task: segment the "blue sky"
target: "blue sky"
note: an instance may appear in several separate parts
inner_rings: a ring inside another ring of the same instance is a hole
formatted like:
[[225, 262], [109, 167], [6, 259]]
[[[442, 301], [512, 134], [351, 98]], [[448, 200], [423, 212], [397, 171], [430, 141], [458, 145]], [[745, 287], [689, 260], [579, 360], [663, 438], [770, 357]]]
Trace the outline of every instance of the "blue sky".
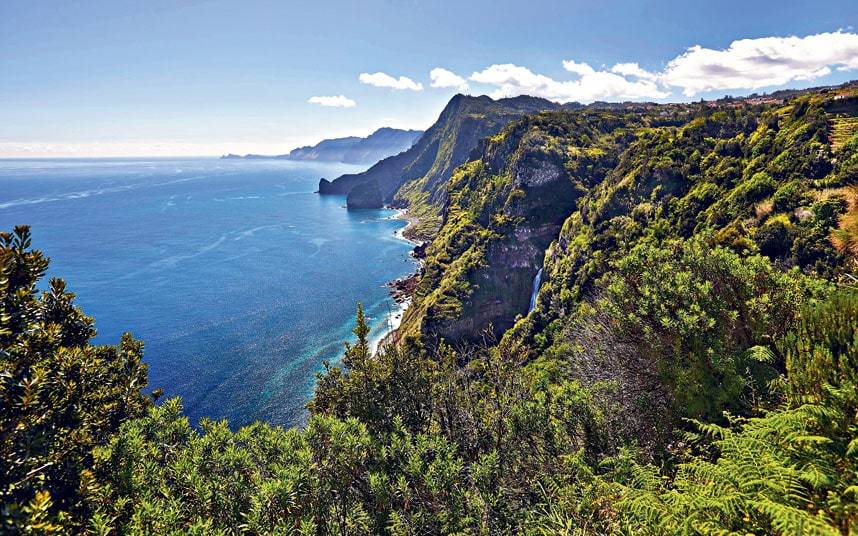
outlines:
[[0, 0], [0, 156], [203, 155], [230, 152], [284, 153], [294, 146], [342, 135], [364, 135], [381, 126], [427, 128], [455, 92], [501, 96], [530, 93], [560, 101], [625, 100], [677, 101], [843, 82], [858, 77], [858, 8], [853, 0], [822, 2], [695, 2], [527, 1], [444, 2], [402, 1], [294, 2], [253, 0], [235, 1], [92, 1], [68, 2]]

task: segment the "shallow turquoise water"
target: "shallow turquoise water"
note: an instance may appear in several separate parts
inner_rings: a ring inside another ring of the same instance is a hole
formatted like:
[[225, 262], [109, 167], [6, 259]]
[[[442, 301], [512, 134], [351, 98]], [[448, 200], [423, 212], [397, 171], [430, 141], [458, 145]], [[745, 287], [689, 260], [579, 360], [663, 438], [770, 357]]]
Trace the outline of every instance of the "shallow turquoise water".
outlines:
[[214, 159], [0, 160], [0, 229], [23, 223], [32, 225], [35, 245], [52, 258], [49, 275], [64, 277], [84, 311], [95, 317], [99, 343], [115, 343], [124, 330], [145, 341], [145, 360], [150, 364], [150, 386], [163, 388], [166, 395], [181, 395], [194, 423], [201, 417], [228, 418], [234, 426], [260, 419], [287, 425], [300, 424], [305, 417], [304, 407], [323, 359], [338, 360], [344, 340], [350, 340], [356, 302], [363, 302], [378, 337], [387, 324], [388, 311], [396, 310], [383, 283], [414, 271], [409, 244], [393, 234], [405, 224], [386, 210], [346, 211], [343, 198], [314, 195], [318, 179], [358, 170], [352, 166], [291, 163], [278, 161], [231, 161]]

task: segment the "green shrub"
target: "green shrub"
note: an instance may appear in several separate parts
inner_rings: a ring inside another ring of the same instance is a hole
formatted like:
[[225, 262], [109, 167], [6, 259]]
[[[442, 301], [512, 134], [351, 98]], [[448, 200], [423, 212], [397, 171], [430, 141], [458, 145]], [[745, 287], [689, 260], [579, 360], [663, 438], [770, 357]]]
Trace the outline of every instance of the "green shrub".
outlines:
[[0, 531], [50, 530], [62, 526], [75, 526], [89, 515], [81, 494], [92, 484], [91, 449], [109, 439], [125, 420], [141, 415], [151, 402], [140, 393], [147, 385], [146, 366], [142, 364], [142, 344], [125, 334], [117, 346], [93, 346], [90, 342], [95, 333], [93, 320], [73, 305], [74, 294], [67, 292], [63, 280], [51, 279], [49, 290], [38, 296], [37, 285], [49, 264], [40, 251], [31, 249], [30, 228], [20, 225], [11, 233], [0, 233], [0, 409]]

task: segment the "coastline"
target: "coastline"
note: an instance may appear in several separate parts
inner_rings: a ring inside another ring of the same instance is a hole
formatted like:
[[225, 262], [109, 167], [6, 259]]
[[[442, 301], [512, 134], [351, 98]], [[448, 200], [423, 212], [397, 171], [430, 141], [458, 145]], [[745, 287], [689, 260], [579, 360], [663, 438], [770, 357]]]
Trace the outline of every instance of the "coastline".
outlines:
[[392, 217], [396, 219], [406, 220], [406, 225], [395, 233], [396, 236], [412, 244], [416, 247], [420, 247], [425, 246], [425, 242], [423, 241], [410, 238], [406, 235], [407, 231], [417, 225], [420, 220], [414, 216], [409, 216], [407, 208], [395, 208], [396, 214]]
[[389, 293], [397, 307], [391, 312], [387, 323], [391, 328], [370, 343], [373, 355], [382, 347], [395, 341], [395, 335], [402, 322], [406, 311], [411, 304], [414, 291], [423, 271], [423, 261], [418, 252], [425, 246], [425, 242], [412, 239], [406, 236], [407, 230], [417, 224], [417, 218], [409, 217], [407, 209], [397, 208], [396, 213], [392, 218], [407, 221], [406, 225], [394, 232], [394, 236], [415, 246], [411, 253], [416, 262], [416, 268], [414, 272], [385, 284], [389, 289]]

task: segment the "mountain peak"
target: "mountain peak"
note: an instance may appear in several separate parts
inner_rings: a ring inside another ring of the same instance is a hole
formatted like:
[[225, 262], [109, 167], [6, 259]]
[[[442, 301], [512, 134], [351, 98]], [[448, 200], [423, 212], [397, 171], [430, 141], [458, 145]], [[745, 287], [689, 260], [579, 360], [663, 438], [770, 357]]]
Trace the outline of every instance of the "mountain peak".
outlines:
[[[428, 197], [434, 201], [439, 201], [446, 195], [443, 186], [456, 167], [466, 162], [470, 153], [482, 138], [496, 134], [508, 123], [525, 115], [551, 110], [559, 109], [560, 105], [544, 99], [526, 96], [495, 100], [486, 95], [473, 96], [459, 93], [453, 96], [443, 109], [438, 119], [411, 148], [400, 154], [384, 159], [363, 173], [343, 175], [332, 182], [319, 183], [320, 194], [348, 195], [359, 185], [373, 183], [373, 199], [378, 199], [377, 206], [396, 200], [407, 205], [406, 195], [400, 191], [406, 185], [419, 197]], [[366, 205], [366, 196], [361, 195], [361, 207]], [[381, 196], [374, 195], [377, 190]]]

